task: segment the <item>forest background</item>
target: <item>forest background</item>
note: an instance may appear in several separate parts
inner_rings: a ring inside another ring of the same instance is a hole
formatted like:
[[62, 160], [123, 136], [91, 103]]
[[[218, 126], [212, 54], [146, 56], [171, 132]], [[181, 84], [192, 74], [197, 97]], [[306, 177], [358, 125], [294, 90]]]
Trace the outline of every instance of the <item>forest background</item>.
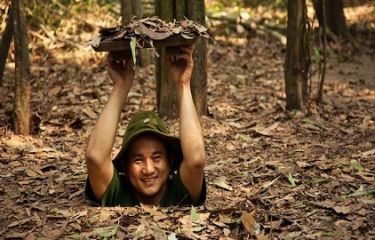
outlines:
[[[287, 34], [287, 1], [234, 1], [216, 0], [206, 1], [206, 24], [212, 37], [208, 42], [207, 63], [207, 115], [202, 117], [207, 156], [206, 179], [208, 185], [207, 200], [204, 207], [167, 208], [163, 209], [144, 206], [135, 208], [95, 208], [84, 198], [84, 187], [87, 175], [84, 162], [84, 152], [90, 131], [108, 98], [112, 86], [105, 67], [105, 53], [95, 53], [86, 43], [103, 27], [110, 27], [120, 23], [121, 2], [100, 0], [56, 0], [50, 1], [32, 0], [26, 6], [28, 44], [30, 61], [31, 111], [31, 136], [14, 135], [15, 63], [15, 46], [11, 43], [0, 88], [0, 238], [15, 239], [102, 239], [106, 238], [211, 239], [370, 239], [375, 237], [375, 123], [375, 3], [371, 1], [355, 1], [343, 0], [345, 16], [350, 36], [347, 40], [328, 33], [327, 58], [323, 102], [316, 104], [319, 78], [318, 69], [323, 54], [314, 9], [311, 2], [307, 1], [307, 15], [311, 24], [312, 61], [309, 98], [303, 111], [287, 111], [284, 75]], [[157, 110], [154, 56], [152, 52], [150, 63], [137, 67], [136, 83], [130, 94], [129, 105], [125, 108], [113, 155], [119, 149], [127, 121], [138, 110]], [[0, 6], [0, 31], [2, 38], [6, 27], [6, 4], [5, 0]], [[153, 1], [142, 1], [146, 13], [153, 14]], [[170, 118], [168, 124], [174, 134], [178, 132], [178, 123]]]

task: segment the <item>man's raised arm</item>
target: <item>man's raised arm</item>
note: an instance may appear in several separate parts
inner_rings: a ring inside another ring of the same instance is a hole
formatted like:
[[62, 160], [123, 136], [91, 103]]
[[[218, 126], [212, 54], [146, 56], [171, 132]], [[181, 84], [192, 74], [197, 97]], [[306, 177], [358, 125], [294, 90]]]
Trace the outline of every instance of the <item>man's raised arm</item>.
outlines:
[[201, 125], [193, 102], [190, 85], [191, 77], [194, 64], [193, 61], [192, 54], [194, 47], [192, 46], [185, 46], [180, 48], [181, 54], [177, 56], [173, 56], [169, 57], [168, 62], [170, 72], [172, 80], [175, 81], [178, 98], [180, 121], [180, 138], [182, 150], [184, 158], [180, 168], [180, 173], [181, 179], [191, 195], [193, 200], [197, 201], [201, 195], [203, 180], [203, 173], [205, 162], [205, 156], [204, 143]]
[[125, 104], [126, 99], [134, 80], [134, 72], [131, 60], [127, 59], [118, 61], [113, 57], [112, 53], [109, 53], [107, 61], [109, 74], [114, 84], [112, 92], [108, 100], [91, 133], [85, 156], [91, 188], [97, 200], [101, 201], [104, 193], [112, 178], [114, 169], [110, 156], [114, 143], [121, 112]]

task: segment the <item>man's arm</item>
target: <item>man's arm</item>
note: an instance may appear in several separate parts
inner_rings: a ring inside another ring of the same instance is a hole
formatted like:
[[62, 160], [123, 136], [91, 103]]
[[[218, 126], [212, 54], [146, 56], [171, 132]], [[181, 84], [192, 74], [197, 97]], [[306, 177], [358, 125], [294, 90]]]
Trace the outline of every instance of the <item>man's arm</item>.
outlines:
[[184, 158], [180, 168], [180, 173], [181, 179], [194, 200], [198, 200], [201, 194], [204, 173], [203, 173], [205, 162], [205, 156], [204, 143], [201, 125], [193, 102], [190, 85], [192, 71], [194, 65], [192, 57], [193, 46], [180, 47], [182, 54], [174, 57], [169, 57], [168, 63], [172, 80], [175, 81], [178, 98], [180, 121], [180, 138], [182, 150]]
[[129, 91], [134, 80], [134, 71], [131, 66], [132, 62], [127, 59], [119, 61], [116, 61], [111, 53], [108, 56], [107, 62], [109, 74], [114, 84], [113, 89], [108, 101], [105, 106], [91, 133], [85, 156], [91, 188], [97, 200], [101, 201], [104, 193], [112, 179], [114, 169], [110, 156], [115, 140], [116, 133], [122, 109], [123, 109]]

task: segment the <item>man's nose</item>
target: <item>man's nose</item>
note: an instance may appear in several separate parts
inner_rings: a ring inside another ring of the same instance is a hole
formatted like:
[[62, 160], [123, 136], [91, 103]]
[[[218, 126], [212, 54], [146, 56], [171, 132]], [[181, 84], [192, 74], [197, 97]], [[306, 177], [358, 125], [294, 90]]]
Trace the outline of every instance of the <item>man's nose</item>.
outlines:
[[145, 165], [143, 169], [144, 174], [150, 174], [154, 173], [155, 169], [154, 162], [153, 163], [152, 159], [148, 159], [145, 161]]

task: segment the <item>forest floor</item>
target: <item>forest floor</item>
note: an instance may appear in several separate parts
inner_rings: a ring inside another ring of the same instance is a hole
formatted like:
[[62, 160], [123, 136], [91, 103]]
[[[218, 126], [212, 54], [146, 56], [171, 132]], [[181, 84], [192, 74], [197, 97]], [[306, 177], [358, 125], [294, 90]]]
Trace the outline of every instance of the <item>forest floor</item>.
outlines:
[[[320, 106], [311, 103], [308, 113], [286, 112], [283, 73], [285, 46], [265, 36], [231, 34], [226, 37], [217, 36], [209, 45], [208, 64], [208, 96], [209, 116], [202, 118], [207, 157], [205, 173], [207, 184], [207, 201], [203, 207], [186, 207], [154, 208], [145, 206], [133, 208], [96, 208], [85, 199], [84, 188], [87, 175], [84, 160], [84, 152], [90, 132], [110, 93], [111, 82], [104, 67], [103, 55], [81, 50], [69, 51], [54, 43], [49, 51], [36, 51], [38, 47], [45, 49], [38, 39], [33, 42], [35, 48], [32, 56], [33, 74], [32, 108], [34, 115], [34, 135], [27, 137], [15, 136], [11, 130], [11, 114], [13, 99], [13, 83], [12, 62], [8, 64], [4, 82], [0, 92], [0, 238], [17, 239], [100, 239], [104, 238], [205, 239], [375, 239], [375, 209], [375, 57], [374, 35], [357, 36], [355, 46], [331, 45], [326, 83], [324, 87], [324, 104]], [[137, 68], [136, 83], [130, 94], [129, 102], [124, 110], [114, 152], [118, 151], [127, 121], [137, 110], [155, 110], [156, 102], [155, 93], [154, 66]], [[177, 133], [177, 121], [168, 120], [171, 131]]]

